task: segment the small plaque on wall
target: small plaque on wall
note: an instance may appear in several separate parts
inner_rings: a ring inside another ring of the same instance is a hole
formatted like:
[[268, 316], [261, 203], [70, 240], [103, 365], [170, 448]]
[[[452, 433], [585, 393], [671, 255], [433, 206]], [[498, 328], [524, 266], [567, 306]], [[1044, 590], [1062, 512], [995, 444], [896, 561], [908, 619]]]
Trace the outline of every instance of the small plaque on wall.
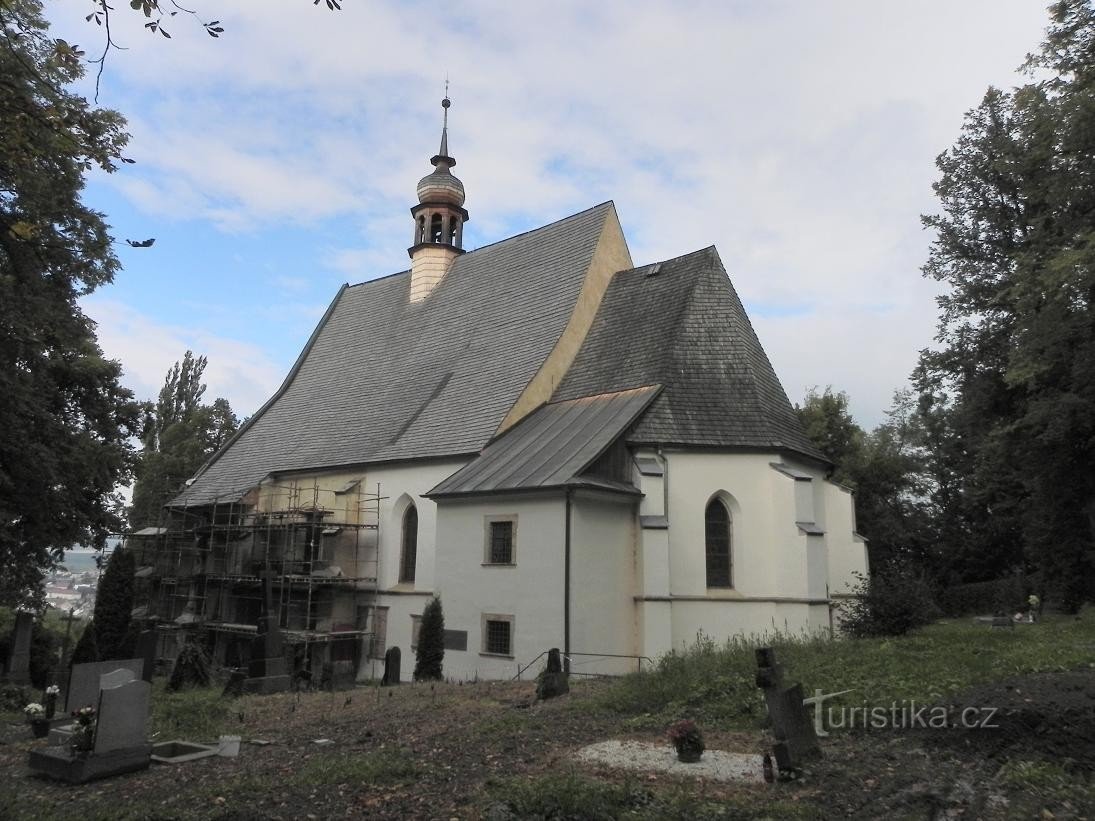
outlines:
[[467, 631], [455, 630], [450, 630], [446, 629], [444, 632], [444, 648], [448, 650], [463, 651], [467, 651]]

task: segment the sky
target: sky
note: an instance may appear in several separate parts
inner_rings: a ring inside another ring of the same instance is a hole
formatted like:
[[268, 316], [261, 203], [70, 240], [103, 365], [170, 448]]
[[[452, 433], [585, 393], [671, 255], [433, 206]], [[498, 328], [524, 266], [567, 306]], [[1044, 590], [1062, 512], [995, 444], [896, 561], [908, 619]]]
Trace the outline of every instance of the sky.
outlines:
[[[935, 332], [937, 283], [921, 276], [931, 239], [919, 217], [936, 211], [934, 158], [957, 140], [965, 112], [977, 105], [990, 85], [1009, 89], [1025, 80], [1016, 70], [1039, 45], [1048, 16], [1039, 0], [923, 0], [913, 3], [843, 0], [680, 2], [475, 2], [452, 4], [342, 0], [341, 12], [304, 0], [191, 0], [197, 13], [164, 20], [170, 39], [143, 29], [144, 18], [116, 2], [111, 26], [120, 49], [108, 53], [98, 100], [128, 118], [130, 166], [91, 176], [84, 199], [108, 216], [124, 268], [113, 281], [82, 300], [107, 355], [123, 363], [125, 384], [140, 398], [154, 398], [167, 370], [188, 349], [208, 357], [206, 399], [224, 395], [241, 418], [254, 412], [279, 385], [339, 287], [408, 269], [415, 187], [438, 148], [445, 77], [450, 81], [449, 148], [467, 192], [464, 247], [474, 249], [613, 199], [637, 266], [715, 245], [792, 403], [814, 387], [846, 391], [859, 424], [877, 425]], [[55, 0], [46, 6], [53, 33], [97, 55], [104, 31], [84, 19], [92, 0]], [[216, 19], [225, 32], [214, 40], [199, 23]], [[122, 240], [154, 238], [152, 248], [130, 249]]]

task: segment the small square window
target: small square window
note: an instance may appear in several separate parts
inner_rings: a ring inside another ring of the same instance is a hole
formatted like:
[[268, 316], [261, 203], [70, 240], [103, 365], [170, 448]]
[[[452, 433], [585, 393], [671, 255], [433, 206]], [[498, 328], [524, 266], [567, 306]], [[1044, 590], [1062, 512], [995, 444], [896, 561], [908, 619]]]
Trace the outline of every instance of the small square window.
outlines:
[[516, 562], [516, 536], [517, 518], [514, 514], [506, 516], [489, 516], [485, 518], [485, 539], [483, 564], [490, 565], [514, 566]]
[[487, 619], [486, 624], [486, 633], [485, 652], [498, 655], [512, 655], [511, 648], [511, 622], [504, 620], [497, 620]]

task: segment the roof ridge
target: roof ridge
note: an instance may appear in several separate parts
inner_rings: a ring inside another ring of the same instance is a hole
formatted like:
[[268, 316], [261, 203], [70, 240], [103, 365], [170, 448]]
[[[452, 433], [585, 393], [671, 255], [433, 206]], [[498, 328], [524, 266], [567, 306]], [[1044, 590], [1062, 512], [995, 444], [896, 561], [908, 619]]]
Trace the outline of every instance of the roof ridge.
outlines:
[[[477, 252], [503, 244], [544, 230], [595, 211], [606, 206], [615, 209], [614, 201], [610, 199], [598, 204], [540, 226], [486, 244], [467, 251], [461, 257], [469, 257]], [[382, 275], [353, 284], [347, 287], [355, 288], [410, 273], [410, 268], [393, 273]]]

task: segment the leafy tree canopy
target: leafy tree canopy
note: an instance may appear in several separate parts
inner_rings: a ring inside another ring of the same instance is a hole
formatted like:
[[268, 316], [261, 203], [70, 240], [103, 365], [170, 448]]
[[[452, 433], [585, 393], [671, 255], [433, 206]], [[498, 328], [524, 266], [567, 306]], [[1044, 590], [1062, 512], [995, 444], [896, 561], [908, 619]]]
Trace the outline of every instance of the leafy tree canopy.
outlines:
[[143, 447], [137, 467], [130, 521], [134, 529], [159, 522], [161, 506], [238, 430], [239, 423], [227, 400], [219, 398], [207, 406], [202, 401], [207, 386], [201, 381], [207, 362], [206, 356], [195, 357], [189, 349], [180, 362], [176, 362], [168, 372], [156, 402], [143, 404], [144, 419], [142, 437]]
[[96, 108], [66, 88], [84, 73], [79, 53], [66, 43], [50, 39], [38, 0], [0, 0], [0, 397], [0, 602], [17, 603], [40, 599], [41, 573], [59, 561], [63, 550], [77, 544], [102, 547], [108, 534], [119, 529], [122, 504], [114, 489], [129, 478], [133, 454], [127, 439], [138, 429], [138, 409], [129, 391], [119, 385], [120, 364], [105, 359], [97, 344], [93, 324], [78, 307], [78, 298], [110, 280], [119, 266], [103, 216], [81, 202], [85, 173], [93, 167], [113, 171], [127, 138], [122, 117], [115, 112]]
[[936, 411], [939, 435], [962, 462], [948, 510], [975, 540], [980, 561], [998, 566], [1001, 551], [1012, 562], [1028, 562], [1043, 570], [1058, 600], [1070, 608], [1093, 595], [1095, 570], [1095, 352], [1095, 188], [1089, 183], [1095, 173], [1095, 10], [1089, 0], [1061, 0], [1050, 7], [1051, 21], [1041, 52], [1029, 58], [1026, 68], [1032, 81], [1009, 92], [990, 88], [979, 106], [968, 114], [956, 144], [938, 158], [940, 213], [923, 218], [936, 235], [924, 272], [948, 286], [940, 299], [939, 348], [922, 353], [916, 377], [923, 405]]

